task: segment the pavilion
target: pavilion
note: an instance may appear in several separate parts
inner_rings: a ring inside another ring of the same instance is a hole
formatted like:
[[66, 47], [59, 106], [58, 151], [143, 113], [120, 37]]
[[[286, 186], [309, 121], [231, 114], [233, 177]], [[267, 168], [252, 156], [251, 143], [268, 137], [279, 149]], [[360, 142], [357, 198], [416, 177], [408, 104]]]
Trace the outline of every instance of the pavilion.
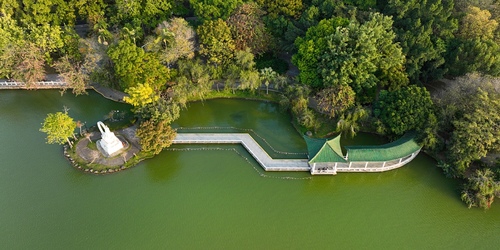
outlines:
[[413, 160], [422, 148], [414, 141], [415, 133], [409, 132], [399, 139], [388, 144], [372, 146], [345, 146], [346, 154], [344, 156], [340, 142], [340, 134], [335, 138], [328, 140], [321, 140], [305, 137], [308, 149], [310, 171], [312, 175], [334, 175], [338, 172], [381, 172], [391, 170], [402, 166]]

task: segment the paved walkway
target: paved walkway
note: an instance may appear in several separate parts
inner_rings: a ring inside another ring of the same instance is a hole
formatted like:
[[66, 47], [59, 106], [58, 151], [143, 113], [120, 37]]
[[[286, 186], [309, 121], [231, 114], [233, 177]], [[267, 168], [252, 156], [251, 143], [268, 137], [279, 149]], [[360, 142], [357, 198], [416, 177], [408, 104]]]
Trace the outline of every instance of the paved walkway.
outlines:
[[174, 144], [238, 144], [238, 143], [242, 144], [263, 168], [266, 171], [310, 171], [307, 159], [272, 159], [267, 153], [249, 134], [243, 133], [178, 133], [176, 137], [173, 141]]
[[124, 102], [123, 99], [127, 94], [123, 92], [117, 90], [102, 86], [98, 84], [92, 84], [91, 86], [96, 92], [100, 94], [104, 97], [111, 100], [118, 102]]

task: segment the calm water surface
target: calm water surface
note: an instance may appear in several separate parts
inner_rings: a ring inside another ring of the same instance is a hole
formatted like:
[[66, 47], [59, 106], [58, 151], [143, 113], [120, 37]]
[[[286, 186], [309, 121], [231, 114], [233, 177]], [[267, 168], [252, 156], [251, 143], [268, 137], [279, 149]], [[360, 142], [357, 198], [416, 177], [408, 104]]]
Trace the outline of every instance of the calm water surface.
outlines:
[[[128, 106], [107, 101], [95, 93], [81, 97], [66, 95], [61, 98], [57, 91], [3, 91], [0, 96], [0, 249], [218, 249], [222, 248], [245, 249], [330, 249], [334, 248], [405, 249], [425, 248], [454, 249], [495, 249], [500, 245], [500, 204], [495, 203], [489, 212], [466, 208], [459, 199], [456, 183], [443, 177], [432, 159], [423, 154], [401, 169], [379, 174], [359, 174], [339, 173], [336, 177], [322, 176], [309, 178], [308, 173], [266, 173], [266, 177], [262, 177], [260, 168], [253, 160], [247, 161], [242, 157], [250, 157], [241, 146], [212, 146], [207, 150], [185, 151], [165, 151], [155, 158], [144, 162], [133, 169], [107, 176], [95, 176], [81, 173], [70, 167], [62, 155], [62, 146], [45, 144], [44, 134], [38, 131], [47, 113], [60, 111], [64, 105], [70, 108], [69, 114], [76, 119], [93, 125], [111, 110], [128, 110]], [[214, 100], [201, 103], [192, 103], [175, 125], [183, 127], [212, 127], [216, 126], [252, 129], [267, 140], [276, 151], [305, 152], [305, 144], [289, 123], [289, 116], [280, 112], [274, 104], [237, 100]], [[381, 139], [366, 134], [356, 140], [372, 143], [384, 143]], [[306, 178], [291, 181], [282, 177]]]

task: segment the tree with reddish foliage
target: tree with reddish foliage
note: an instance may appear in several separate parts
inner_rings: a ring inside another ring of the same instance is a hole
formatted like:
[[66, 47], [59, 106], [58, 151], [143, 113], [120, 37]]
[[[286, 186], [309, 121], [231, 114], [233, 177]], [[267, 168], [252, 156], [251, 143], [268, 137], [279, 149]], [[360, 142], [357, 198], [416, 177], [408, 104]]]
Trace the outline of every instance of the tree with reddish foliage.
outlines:
[[270, 45], [271, 37], [264, 24], [262, 17], [265, 14], [256, 3], [251, 2], [239, 5], [232, 15], [228, 18], [227, 22], [230, 28], [235, 44], [237, 50], [244, 50], [248, 47], [253, 54], [262, 54], [268, 50]]

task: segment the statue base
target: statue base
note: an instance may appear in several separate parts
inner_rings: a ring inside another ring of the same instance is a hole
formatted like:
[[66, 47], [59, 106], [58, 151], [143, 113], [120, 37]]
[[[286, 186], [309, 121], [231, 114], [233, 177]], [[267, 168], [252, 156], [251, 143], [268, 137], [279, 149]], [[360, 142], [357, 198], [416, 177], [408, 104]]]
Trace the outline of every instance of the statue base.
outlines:
[[123, 143], [119, 139], [114, 142], [117, 142], [112, 144], [108, 144], [103, 140], [101, 139], [96, 142], [97, 147], [100, 153], [101, 153], [106, 157], [112, 157], [117, 155], [121, 153], [125, 148], [123, 147]]

